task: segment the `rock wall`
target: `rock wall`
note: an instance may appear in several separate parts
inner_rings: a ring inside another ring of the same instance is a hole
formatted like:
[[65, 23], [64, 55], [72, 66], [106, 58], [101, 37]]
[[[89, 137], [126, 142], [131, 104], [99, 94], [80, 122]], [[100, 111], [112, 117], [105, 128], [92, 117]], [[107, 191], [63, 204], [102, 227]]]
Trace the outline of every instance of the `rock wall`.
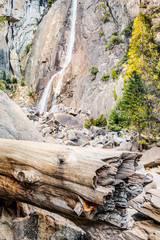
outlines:
[[[63, 84], [58, 101], [73, 108], [80, 108], [86, 111], [90, 110], [92, 115], [96, 117], [103, 113], [107, 115], [109, 109], [113, 107], [115, 103], [114, 91], [118, 97], [122, 94], [121, 88], [123, 84], [123, 77], [120, 75], [118, 80], [109, 79], [107, 82], [101, 81], [102, 72], [111, 73], [111, 68], [124, 56], [129, 40], [129, 39], [121, 35], [122, 43], [115, 46], [113, 50], [105, 51], [105, 46], [111, 38], [113, 32], [121, 32], [131, 20], [135, 18], [138, 14], [141, 1], [125, 0], [120, 1], [116, 0], [108, 0], [107, 3], [110, 12], [108, 20], [104, 23], [100, 19], [104, 11], [97, 8], [99, 0], [80, 0], [78, 3], [78, 10], [76, 28], [76, 37], [74, 50], [72, 58], [63, 78]], [[0, 33], [0, 39], [2, 44], [0, 48], [0, 71], [6, 71], [7, 75], [14, 75], [20, 79], [23, 74], [28, 85], [32, 84], [34, 88], [40, 96], [43, 89], [47, 82], [56, 71], [60, 70], [64, 61], [70, 20], [70, 12], [71, 0], [57, 0], [48, 11], [46, 5], [47, 0], [34, 0], [30, 1], [24, 0], [23, 1], [17, 0], [13, 2], [4, 0], [3, 4], [0, 4], [0, 16], [7, 16], [7, 20], [5, 28]], [[95, 77], [89, 73], [89, 69], [92, 65], [96, 65], [100, 71]], [[160, 4], [158, 0], [147, 1], [148, 6]], [[25, 49], [28, 44], [29, 49], [27, 54]], [[101, 38], [98, 32], [103, 32]], [[159, 34], [156, 39], [160, 39]], [[140, 9], [143, 11], [147, 9]]]
[[[111, 37], [113, 32], [117, 31], [120, 33], [127, 23], [137, 15], [139, 10], [138, 6], [135, 1], [130, 1], [126, 0], [122, 1], [108, 1], [108, 3], [111, 13], [109, 21], [104, 24], [99, 20], [102, 14], [102, 10], [97, 10], [98, 0], [92, 1], [82, 0], [78, 2], [78, 11], [76, 37], [75, 46], [71, 63], [68, 67], [63, 80], [63, 86], [58, 101], [74, 108], [81, 108], [85, 110], [90, 110], [93, 115], [97, 116], [102, 113], [106, 114], [109, 108], [111, 108], [115, 103], [113, 92], [114, 90], [118, 96], [121, 95], [121, 89], [123, 82], [121, 75], [117, 81], [111, 79], [107, 82], [102, 82], [100, 79], [103, 72], [111, 73], [111, 67], [123, 57], [126, 50], [128, 39], [124, 39], [123, 43], [115, 47], [113, 51], [105, 51], [105, 46]], [[43, 89], [46, 83], [54, 72], [59, 69], [63, 61], [65, 54], [65, 46], [67, 35], [67, 28], [66, 26], [69, 20], [69, 12], [70, 0], [65, 1], [66, 4], [63, 4], [63, 0], [58, 0], [52, 7], [40, 25], [38, 32], [33, 45], [30, 57], [27, 64], [25, 77], [28, 83], [32, 83], [37, 90]], [[95, 78], [91, 75], [90, 75], [88, 70], [91, 65], [95, 65], [99, 68], [99, 72]], [[98, 33], [102, 31], [105, 35], [100, 38]], [[42, 51], [38, 51], [38, 49], [43, 49]], [[42, 36], [42, 31], [45, 34]], [[96, 104], [92, 105], [94, 101]]]
[[14, 76], [21, 80], [21, 74], [24, 75], [25, 66], [28, 56], [25, 50], [27, 45], [31, 46], [35, 33], [38, 24], [41, 20], [46, 11], [47, 1], [45, 0], [34, 0], [30, 1], [26, 0], [2, 0], [2, 3], [0, 5], [0, 17], [2, 16], [6, 17], [5, 26], [0, 33], [1, 46], [0, 47], [0, 64], [1, 76], [3, 71], [5, 71], [8, 77]]

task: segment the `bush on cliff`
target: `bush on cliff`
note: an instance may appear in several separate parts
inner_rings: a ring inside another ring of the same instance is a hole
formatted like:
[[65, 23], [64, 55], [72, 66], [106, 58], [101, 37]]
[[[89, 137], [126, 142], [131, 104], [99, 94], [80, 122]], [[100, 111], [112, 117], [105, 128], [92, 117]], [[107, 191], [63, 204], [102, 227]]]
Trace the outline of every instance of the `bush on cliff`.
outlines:
[[101, 76], [101, 81], [107, 81], [109, 79], [110, 75], [109, 74], [104, 72]]
[[89, 68], [90, 74], [96, 75], [99, 71], [98, 68], [94, 65], [93, 65]]
[[5, 91], [6, 91], [6, 87], [4, 82], [1, 78], [0, 83], [0, 90]]
[[120, 45], [118, 44], [122, 43], [122, 41], [119, 36], [117, 36], [113, 35], [111, 39], [109, 41], [107, 45], [105, 47], [106, 52], [108, 50], [112, 50], [113, 49], [115, 45]]

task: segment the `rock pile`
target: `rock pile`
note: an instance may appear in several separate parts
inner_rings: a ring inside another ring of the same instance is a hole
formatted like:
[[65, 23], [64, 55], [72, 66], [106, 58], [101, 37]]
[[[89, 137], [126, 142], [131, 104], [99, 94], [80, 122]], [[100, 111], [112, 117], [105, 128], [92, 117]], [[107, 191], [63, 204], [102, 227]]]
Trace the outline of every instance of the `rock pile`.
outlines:
[[90, 117], [90, 112], [84, 112], [80, 109], [78, 110], [74, 110], [70, 108], [64, 107], [64, 105], [59, 105], [58, 111], [55, 113], [47, 113], [49, 112], [44, 113], [40, 111], [35, 108], [22, 108], [26, 113], [28, 117], [33, 123], [38, 130], [43, 136], [47, 142], [53, 142], [53, 143], [84, 147], [89, 146], [100, 148], [108, 149], [115, 148], [118, 150], [124, 150], [129, 151], [136, 150], [135, 148], [134, 139], [136, 135], [136, 132], [122, 131], [119, 133], [113, 132], [104, 127], [91, 126], [90, 129], [84, 128], [84, 123], [86, 118]]

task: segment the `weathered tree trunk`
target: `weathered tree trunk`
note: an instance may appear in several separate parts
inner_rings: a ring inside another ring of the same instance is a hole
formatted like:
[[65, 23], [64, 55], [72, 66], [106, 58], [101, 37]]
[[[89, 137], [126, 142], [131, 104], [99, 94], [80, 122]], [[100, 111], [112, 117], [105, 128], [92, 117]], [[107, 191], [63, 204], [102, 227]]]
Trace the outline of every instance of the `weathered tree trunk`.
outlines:
[[[128, 201], [139, 194], [142, 191], [146, 176], [136, 173], [137, 162], [142, 154], [107, 150], [103, 150], [92, 148], [85, 148], [57, 145], [46, 143], [42, 143], [0, 139], [0, 198], [9, 199], [27, 203], [46, 209], [52, 212], [57, 213], [69, 219], [89, 233], [90, 233], [93, 239], [117, 239], [117, 234], [123, 229], [127, 229], [129, 225], [128, 217], [126, 211]], [[113, 238], [109, 238], [112, 233]]]

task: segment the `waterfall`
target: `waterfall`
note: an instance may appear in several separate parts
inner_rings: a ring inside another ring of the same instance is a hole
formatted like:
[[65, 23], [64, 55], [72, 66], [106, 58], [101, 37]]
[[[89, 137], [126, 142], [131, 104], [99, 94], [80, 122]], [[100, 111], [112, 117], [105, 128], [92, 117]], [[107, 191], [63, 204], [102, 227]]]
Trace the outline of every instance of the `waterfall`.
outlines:
[[56, 78], [58, 78], [58, 80], [56, 88], [54, 89], [54, 93], [51, 110], [49, 111], [54, 111], [56, 107], [56, 99], [60, 92], [62, 86], [62, 82], [65, 71], [71, 60], [74, 46], [75, 38], [76, 25], [77, 9], [77, 0], [72, 0], [71, 15], [70, 26], [70, 30], [69, 37], [67, 43], [67, 48], [65, 60], [64, 64], [61, 70], [54, 74], [47, 84], [44, 90], [41, 98], [38, 104], [38, 109], [43, 111], [47, 111], [48, 102], [51, 91], [53, 80]]

